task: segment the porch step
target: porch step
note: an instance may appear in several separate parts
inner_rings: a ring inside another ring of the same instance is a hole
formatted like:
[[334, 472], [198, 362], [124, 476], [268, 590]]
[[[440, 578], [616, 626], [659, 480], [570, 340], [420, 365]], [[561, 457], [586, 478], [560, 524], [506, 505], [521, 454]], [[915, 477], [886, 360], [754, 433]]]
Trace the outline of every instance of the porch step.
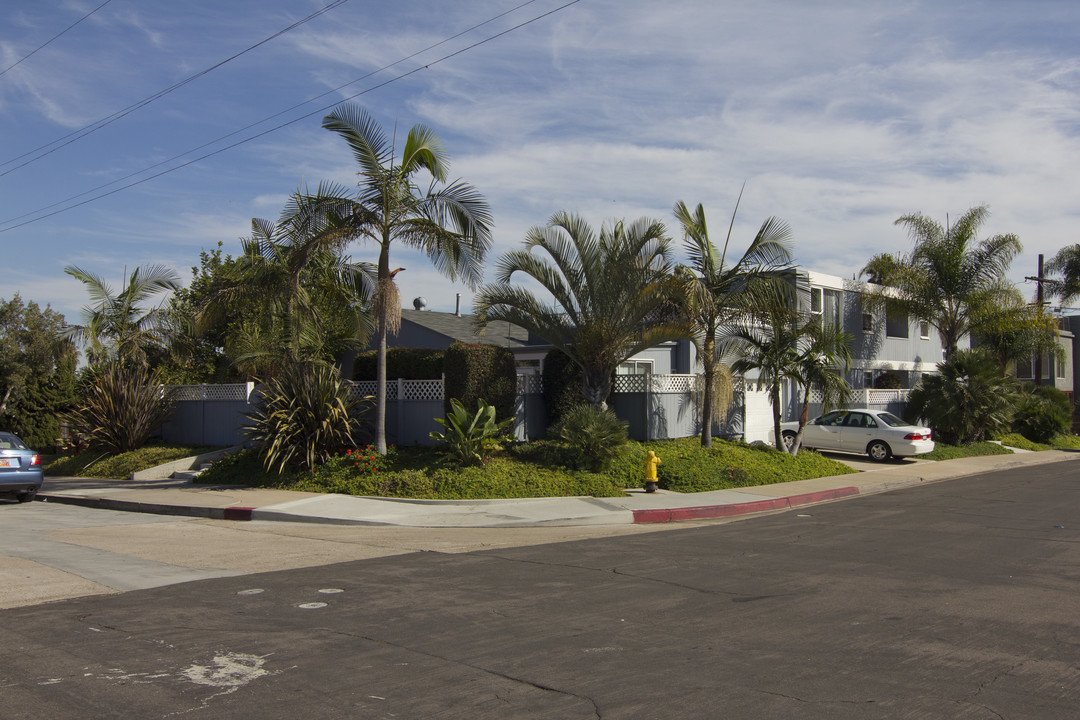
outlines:
[[210, 467], [211, 463], [205, 463], [193, 470], [175, 471], [171, 476], [172, 479], [185, 480], [191, 481], [205, 470]]

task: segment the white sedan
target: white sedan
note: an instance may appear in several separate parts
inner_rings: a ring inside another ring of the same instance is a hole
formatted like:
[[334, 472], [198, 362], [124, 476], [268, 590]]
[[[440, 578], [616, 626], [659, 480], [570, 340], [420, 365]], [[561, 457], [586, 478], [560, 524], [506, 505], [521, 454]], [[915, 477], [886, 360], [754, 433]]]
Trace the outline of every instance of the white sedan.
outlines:
[[[883, 462], [894, 456], [911, 456], [932, 452], [935, 446], [931, 429], [913, 425], [890, 413], [882, 411], [858, 409], [844, 409], [830, 412], [808, 423], [804, 429], [802, 447], [824, 450], [866, 453], [872, 460]], [[782, 435], [785, 445], [790, 448], [796, 437], [798, 422], [782, 424]]]

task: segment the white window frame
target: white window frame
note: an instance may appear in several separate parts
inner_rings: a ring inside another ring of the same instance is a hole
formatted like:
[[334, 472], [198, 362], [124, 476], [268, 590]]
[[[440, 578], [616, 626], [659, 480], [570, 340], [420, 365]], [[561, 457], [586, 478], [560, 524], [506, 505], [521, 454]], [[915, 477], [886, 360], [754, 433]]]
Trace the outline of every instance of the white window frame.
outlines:
[[924, 320], [919, 322], [920, 339], [925, 340], [929, 340], [930, 336], [930, 323]]

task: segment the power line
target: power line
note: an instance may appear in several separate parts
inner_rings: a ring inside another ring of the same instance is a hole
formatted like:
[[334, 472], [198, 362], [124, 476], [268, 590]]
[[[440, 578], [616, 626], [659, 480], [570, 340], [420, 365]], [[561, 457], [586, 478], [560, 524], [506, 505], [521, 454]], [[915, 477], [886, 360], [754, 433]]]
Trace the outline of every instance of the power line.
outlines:
[[2, 76], [15, 67], [81, 23], [109, 3], [112, 0], [105, 0], [101, 4], [57, 34], [0, 72], [0, 76]]
[[300, 116], [225, 146], [148, 176], [67, 206], [39, 215], [41, 211], [61, 205], [178, 159], [279, 116], [319, 98], [348, 86], [471, 31], [537, 0], [529, 0], [520, 5], [458, 34], [339, 87], [220, 138], [119, 179], [30, 212], [0, 222], [4, 224], [11, 223], [31, 215], [37, 216], [19, 223], [0, 228], [0, 234], [16, 229], [82, 206], [189, 166], [334, 108], [342, 102], [346, 102], [408, 77], [554, 14], [581, 1], [571, 0], [558, 7], [406, 72]]
[[257, 43], [194, 74], [125, 108], [61, 137], [0, 164], [1, 168], [28, 156], [46, 150], [24, 162], [0, 173], [1, 178], [91, 134], [209, 73], [235, 59], [349, 1], [347, 0], [335, 0], [328, 5], [291, 24], [285, 28], [265, 38]]

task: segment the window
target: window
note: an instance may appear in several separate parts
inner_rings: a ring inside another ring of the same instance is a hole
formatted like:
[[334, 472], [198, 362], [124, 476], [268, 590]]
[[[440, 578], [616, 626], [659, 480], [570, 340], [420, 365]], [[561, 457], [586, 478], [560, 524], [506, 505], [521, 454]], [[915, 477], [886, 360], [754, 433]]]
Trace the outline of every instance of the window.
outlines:
[[872, 314], [868, 313], [862, 313], [862, 328], [864, 333], [873, 333], [873, 318]]
[[928, 340], [930, 336], [930, 323], [927, 321], [920, 321], [919, 325], [920, 333], [920, 338], [924, 340]]
[[1056, 370], [1056, 377], [1059, 379], [1065, 379], [1065, 360], [1055, 358]]
[[823, 305], [822, 298], [822, 288], [811, 288], [811, 312], [814, 314], [821, 314]]
[[1019, 359], [1016, 362], [1016, 375], [1017, 379], [1033, 379], [1034, 375], [1033, 362], [1033, 358], [1029, 355], [1028, 357]]
[[886, 302], [886, 334], [889, 337], [904, 338], [909, 338], [909, 326], [907, 313], [895, 303]]
[[826, 327], [841, 328], [841, 295], [840, 291], [834, 290], [822, 290], [822, 305], [821, 309], [822, 321]]
[[620, 375], [652, 375], [653, 361], [649, 360], [628, 360], [619, 365], [616, 372]]

